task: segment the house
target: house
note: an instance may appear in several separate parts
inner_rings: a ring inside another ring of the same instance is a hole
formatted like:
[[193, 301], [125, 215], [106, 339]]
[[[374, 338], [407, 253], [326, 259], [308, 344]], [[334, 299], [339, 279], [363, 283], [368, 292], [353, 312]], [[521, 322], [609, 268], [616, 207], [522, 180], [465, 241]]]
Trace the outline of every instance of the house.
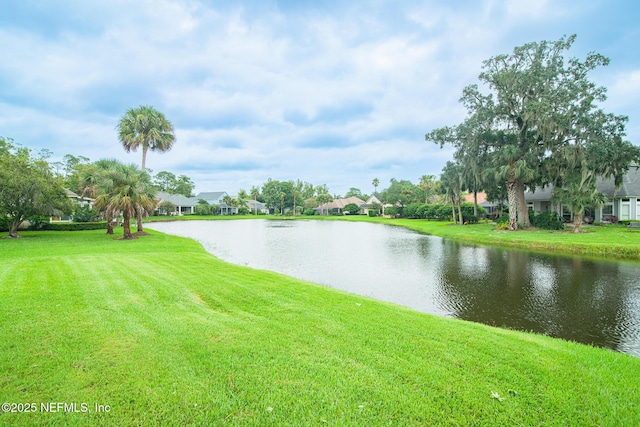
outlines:
[[381, 202], [380, 197], [381, 197], [380, 193], [373, 193], [360, 207], [360, 214], [368, 215], [370, 210], [375, 210], [377, 215], [378, 214], [382, 213], [386, 207], [393, 206], [390, 204], [385, 204]]
[[239, 209], [236, 207], [229, 206], [222, 200], [227, 196], [229, 196], [227, 192], [222, 191], [220, 192], [200, 192], [196, 197], [197, 200], [202, 199], [206, 201], [210, 205], [218, 205], [220, 208], [220, 212], [222, 215], [237, 214]]
[[[93, 205], [94, 199], [80, 196], [74, 192], [68, 189], [64, 188], [64, 190], [68, 198], [72, 200], [73, 204], [78, 207], [83, 207], [87, 206], [91, 208]], [[53, 214], [50, 218], [50, 223], [57, 222], [72, 222], [73, 220], [72, 215], [66, 215], [60, 211], [54, 210]]]
[[349, 204], [356, 204], [359, 208], [366, 202], [361, 199], [357, 197], [353, 196], [352, 197], [339, 199], [335, 199], [331, 202], [323, 204], [313, 210], [319, 211], [322, 216], [322, 214], [337, 213], [342, 213], [345, 206]]
[[[585, 212], [584, 216], [596, 222], [609, 221], [611, 217], [615, 217], [619, 220], [640, 220], [640, 173], [637, 166], [633, 166], [623, 177], [621, 186], [616, 190], [613, 178], [605, 179], [598, 178], [595, 188], [604, 193], [608, 200], [605, 205], [593, 211]], [[555, 206], [552, 201], [553, 193], [553, 186], [547, 186], [544, 188], [536, 188], [535, 191], [529, 191], [525, 192], [525, 199], [530, 210], [539, 213], [547, 211], [556, 211], [567, 220], [572, 220], [572, 212], [565, 206]]]
[[[172, 194], [160, 191], [156, 196], [158, 200], [157, 206], [160, 214], [178, 215], [193, 214], [195, 213], [195, 208], [198, 204], [198, 198], [185, 196], [180, 194]], [[175, 210], [172, 212], [167, 212], [164, 208], [159, 205], [164, 202], [169, 202], [175, 206]]]
[[257, 212], [260, 213], [267, 214], [270, 212], [269, 211], [264, 203], [254, 200], [248, 200], [246, 203], [247, 208], [249, 209], [251, 213]]

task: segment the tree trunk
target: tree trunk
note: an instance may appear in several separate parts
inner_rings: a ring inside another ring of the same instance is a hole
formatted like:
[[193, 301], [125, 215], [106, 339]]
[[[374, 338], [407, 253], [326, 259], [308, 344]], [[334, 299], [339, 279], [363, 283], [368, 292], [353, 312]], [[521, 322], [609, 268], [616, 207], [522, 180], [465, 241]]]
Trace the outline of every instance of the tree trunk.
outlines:
[[507, 181], [507, 192], [509, 212], [509, 230], [514, 231], [518, 229], [517, 216], [517, 206], [516, 181]]
[[458, 197], [457, 202], [458, 209], [459, 221], [460, 225], [462, 225], [464, 224], [463, 219], [461, 208], [461, 199], [459, 198]]
[[143, 232], [143, 225], [142, 216], [142, 212], [140, 211], [141, 212], [136, 212], [137, 216], [137, 232], [139, 233]]
[[581, 228], [583, 212], [574, 212], [574, 233], [579, 233], [581, 232]]
[[456, 218], [455, 205], [453, 199], [451, 199], [452, 212], [452, 216], [454, 224], [455, 226], [456, 222]]
[[517, 181], [517, 194], [518, 206], [517, 211], [518, 223], [522, 226], [526, 228], [530, 227], [531, 225], [530, 221], [524, 193], [524, 189], [525, 187], [523, 182]]
[[130, 221], [130, 217], [128, 213], [125, 212], [123, 218], [123, 227], [124, 231], [123, 238], [126, 239], [132, 239], [133, 237], [131, 233]]
[[16, 216], [13, 220], [10, 226], [8, 237], [11, 238], [17, 238], [21, 237], [18, 234], [18, 229], [20, 225], [22, 222], [22, 216]]
[[142, 144], [142, 162], [141, 167], [142, 171], [145, 171], [146, 161], [146, 159], [148, 147], [146, 144]]
[[478, 215], [478, 208], [477, 195], [477, 191], [474, 190], [473, 194], [474, 196], [474, 215], [477, 219]]

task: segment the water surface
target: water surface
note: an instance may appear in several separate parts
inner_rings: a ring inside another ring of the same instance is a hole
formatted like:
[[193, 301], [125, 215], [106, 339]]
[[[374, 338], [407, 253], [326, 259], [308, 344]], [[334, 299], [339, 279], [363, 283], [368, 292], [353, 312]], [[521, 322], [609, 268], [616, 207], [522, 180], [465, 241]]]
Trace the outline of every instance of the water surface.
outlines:
[[349, 292], [403, 305], [419, 311], [478, 322], [501, 327], [530, 331], [621, 351], [640, 357], [640, 264], [627, 262], [599, 261], [467, 245], [433, 236], [427, 236], [402, 228], [376, 224], [333, 221], [237, 220], [233, 221], [185, 221], [148, 224], [149, 228], [194, 239], [202, 243], [207, 251], [228, 262], [277, 272]]

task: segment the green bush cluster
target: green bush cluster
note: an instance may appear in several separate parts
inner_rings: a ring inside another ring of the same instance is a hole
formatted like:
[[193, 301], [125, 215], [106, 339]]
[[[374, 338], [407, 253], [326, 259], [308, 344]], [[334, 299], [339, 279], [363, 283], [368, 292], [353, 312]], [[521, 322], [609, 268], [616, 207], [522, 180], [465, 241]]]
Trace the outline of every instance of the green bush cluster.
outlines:
[[100, 214], [89, 206], [80, 206], [75, 209], [73, 216], [73, 222], [95, 222], [99, 218]]
[[533, 212], [530, 212], [530, 221], [533, 226], [537, 228], [548, 230], [564, 230], [564, 223], [563, 218], [559, 216], [557, 212], [549, 211], [545, 212], [542, 212], [536, 216]]
[[[404, 207], [401, 215], [407, 218], [421, 219], [450, 220], [452, 215], [451, 205], [441, 204], [412, 203]], [[468, 223], [477, 223], [479, 218], [474, 215], [474, 207], [473, 203], [466, 202], [461, 204], [463, 222]], [[478, 206], [478, 214], [482, 216], [486, 215], [486, 211], [482, 206]], [[385, 212], [388, 214], [391, 208], [387, 208]]]
[[0, 217], [0, 232], [5, 232], [9, 231], [10, 223], [8, 218], [4, 217]]
[[107, 229], [107, 224], [105, 220], [100, 222], [92, 222], [70, 223], [50, 223], [44, 224], [41, 229], [45, 230], [58, 231], [73, 231], [92, 230]]

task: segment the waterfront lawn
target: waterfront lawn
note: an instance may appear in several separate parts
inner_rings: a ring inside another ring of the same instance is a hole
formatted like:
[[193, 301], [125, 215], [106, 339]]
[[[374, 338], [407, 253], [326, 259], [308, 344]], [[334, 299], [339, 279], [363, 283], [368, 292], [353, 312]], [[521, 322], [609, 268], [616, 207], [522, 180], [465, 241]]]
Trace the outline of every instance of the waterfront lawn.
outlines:
[[[227, 264], [207, 254], [197, 242], [156, 232], [132, 241], [118, 241], [100, 231], [23, 233], [24, 239], [0, 240], [0, 401], [19, 404], [36, 404], [37, 413], [0, 413], [0, 425], [363, 425], [634, 425], [640, 417], [640, 358], [550, 338], [433, 316], [314, 285], [273, 273]], [[62, 411], [43, 413], [44, 406]]]

